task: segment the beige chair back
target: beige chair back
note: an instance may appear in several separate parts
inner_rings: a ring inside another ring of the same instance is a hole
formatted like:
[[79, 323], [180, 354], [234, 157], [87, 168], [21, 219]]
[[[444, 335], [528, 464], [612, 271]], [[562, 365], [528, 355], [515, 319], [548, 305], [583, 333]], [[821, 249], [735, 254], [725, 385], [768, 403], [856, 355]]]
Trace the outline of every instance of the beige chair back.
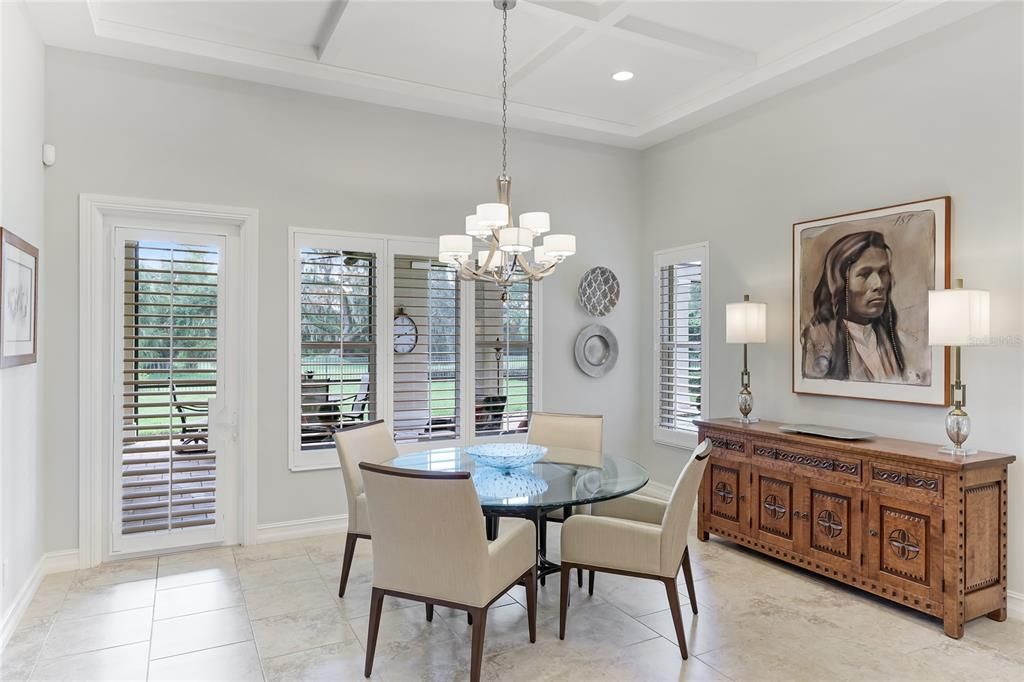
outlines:
[[597, 416], [534, 412], [531, 417], [527, 439], [528, 443], [545, 446], [550, 449], [545, 459], [549, 461], [600, 467], [603, 444], [603, 416]]
[[425, 472], [381, 466], [364, 462], [360, 465], [373, 529], [373, 583], [375, 587], [460, 603], [466, 602], [465, 594], [481, 592], [487, 576], [488, 544], [479, 500], [469, 472]]
[[364, 424], [349, 426], [333, 434], [337, 449], [345, 486], [348, 507], [349, 519], [357, 519], [356, 498], [365, 491], [359, 466], [360, 462], [382, 463], [398, 456], [392, 433], [383, 420], [377, 420]]
[[697, 494], [712, 447], [710, 441], [706, 439], [695, 448], [673, 487], [662, 522], [661, 553], [661, 575], [666, 576], [675, 576], [678, 572], [687, 543], [687, 536]]

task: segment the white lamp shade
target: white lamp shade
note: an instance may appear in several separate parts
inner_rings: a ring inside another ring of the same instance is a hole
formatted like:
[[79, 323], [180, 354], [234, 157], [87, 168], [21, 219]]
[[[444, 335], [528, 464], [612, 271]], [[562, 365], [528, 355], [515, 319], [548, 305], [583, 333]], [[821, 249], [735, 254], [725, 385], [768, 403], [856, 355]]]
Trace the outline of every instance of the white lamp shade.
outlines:
[[533, 246], [534, 234], [528, 229], [517, 227], [504, 227], [499, 230], [499, 250], [510, 253], [524, 253], [530, 251]]
[[554, 257], [550, 256], [547, 252], [546, 246], [542, 244], [534, 247], [533, 252], [533, 259], [535, 264], [545, 266], [554, 261]]
[[538, 235], [546, 233], [550, 230], [550, 215], [546, 212], [528, 212], [519, 215], [519, 227], [531, 230], [534, 234]]
[[576, 240], [574, 235], [565, 234], [545, 235], [543, 242], [547, 256], [553, 258], [563, 258], [571, 256], [576, 253]]
[[[495, 251], [490, 263], [486, 269], [490, 271], [500, 269], [504, 264], [504, 254], [500, 251]], [[491, 252], [487, 250], [482, 250], [477, 253], [477, 269], [483, 269]]]
[[494, 228], [507, 226], [509, 223], [509, 208], [507, 204], [499, 203], [488, 203], [477, 205], [476, 216], [480, 225], [489, 229]]
[[438, 261], [444, 264], [457, 265], [459, 264], [457, 259], [454, 254], [446, 253], [439, 253]]
[[491, 229], [480, 224], [477, 214], [472, 214], [465, 217], [465, 234], [475, 237], [486, 237], [491, 233]]
[[744, 301], [726, 304], [726, 342], [730, 344], [757, 344], [766, 342], [766, 304], [757, 302]]
[[455, 259], [468, 257], [473, 251], [473, 238], [468, 235], [442, 235], [439, 241], [439, 257], [443, 260], [446, 255]]
[[990, 296], [988, 291], [967, 289], [950, 289], [928, 292], [928, 344], [934, 346], [958, 346], [985, 345], [989, 343], [990, 331]]

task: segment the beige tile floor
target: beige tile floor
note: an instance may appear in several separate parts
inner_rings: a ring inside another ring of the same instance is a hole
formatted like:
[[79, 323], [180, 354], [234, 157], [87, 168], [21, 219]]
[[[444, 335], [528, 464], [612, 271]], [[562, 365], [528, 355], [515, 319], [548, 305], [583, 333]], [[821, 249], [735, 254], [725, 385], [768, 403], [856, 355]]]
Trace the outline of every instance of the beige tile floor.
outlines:
[[[593, 598], [574, 587], [565, 642], [557, 639], [558, 591], [555, 579], [539, 590], [538, 642], [528, 644], [524, 590], [518, 587], [492, 607], [488, 620], [483, 676], [491, 680], [840, 680], [943, 680], [947, 679], [1024, 680], [1024, 622], [979, 620], [969, 624], [963, 640], [946, 639], [939, 622], [716, 540], [691, 543], [699, 616], [683, 608], [691, 658], [681, 662], [662, 586], [657, 583], [599, 574]], [[47, 576], [2, 656], [0, 679], [205, 680], [354, 680], [362, 677], [372, 565], [369, 542], [360, 542], [346, 598], [336, 596], [344, 536], [333, 535], [251, 547], [202, 550], [171, 556], [114, 563], [92, 570]], [[388, 680], [448, 680], [468, 678], [470, 636], [464, 614], [441, 608], [429, 624], [420, 604], [388, 598], [385, 604], [373, 678]], [[557, 557], [559, 526], [552, 524], [549, 533]]]

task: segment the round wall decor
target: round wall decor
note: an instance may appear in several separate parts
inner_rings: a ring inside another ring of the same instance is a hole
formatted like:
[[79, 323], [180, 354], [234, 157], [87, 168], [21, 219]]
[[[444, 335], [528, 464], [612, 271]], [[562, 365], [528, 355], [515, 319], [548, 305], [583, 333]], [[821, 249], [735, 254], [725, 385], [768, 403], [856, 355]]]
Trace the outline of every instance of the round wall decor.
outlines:
[[620, 294], [620, 285], [616, 276], [608, 267], [598, 266], [587, 271], [581, 279], [578, 289], [578, 295], [581, 306], [590, 314], [599, 317], [607, 315], [617, 304]]
[[593, 377], [602, 377], [613, 368], [617, 360], [618, 352], [618, 344], [617, 339], [610, 329], [602, 325], [593, 324], [584, 328], [576, 338], [574, 352], [577, 365], [586, 374]]

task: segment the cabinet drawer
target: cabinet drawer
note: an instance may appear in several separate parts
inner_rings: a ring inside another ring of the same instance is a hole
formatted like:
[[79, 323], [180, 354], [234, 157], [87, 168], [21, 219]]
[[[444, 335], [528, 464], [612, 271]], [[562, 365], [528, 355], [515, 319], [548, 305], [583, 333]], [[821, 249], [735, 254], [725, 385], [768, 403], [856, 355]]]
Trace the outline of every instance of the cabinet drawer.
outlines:
[[735, 436], [715, 433], [708, 433], [707, 437], [713, 448], [713, 454], [720, 455], [746, 456], [749, 454], [747, 448], [747, 442], [743, 439]]
[[752, 444], [754, 464], [768, 461], [791, 465], [791, 471], [802, 474], [823, 474], [827, 477], [838, 481], [860, 483], [864, 464], [859, 459], [845, 455], [834, 455], [830, 453], [807, 451], [787, 445], [756, 441]]
[[941, 498], [943, 493], [942, 475], [935, 472], [909, 469], [895, 464], [872, 462], [870, 466], [869, 484], [872, 489], [884, 494], [899, 494], [914, 491], [926, 497]]

